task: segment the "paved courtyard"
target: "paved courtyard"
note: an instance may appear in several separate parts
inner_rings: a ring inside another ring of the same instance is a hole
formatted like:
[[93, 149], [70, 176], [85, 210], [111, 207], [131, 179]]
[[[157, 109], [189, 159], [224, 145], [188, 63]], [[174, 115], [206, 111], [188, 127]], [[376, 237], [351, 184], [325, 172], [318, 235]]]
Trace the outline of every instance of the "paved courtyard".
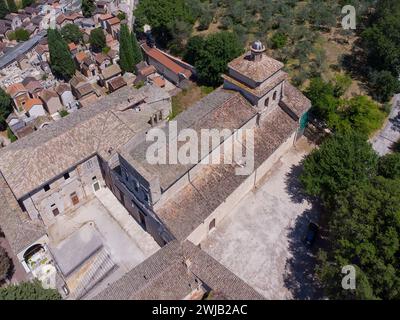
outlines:
[[319, 297], [311, 275], [314, 264], [314, 257], [301, 241], [310, 220], [315, 220], [318, 216], [317, 210], [299, 194], [299, 187], [297, 177], [301, 169], [300, 163], [302, 159], [312, 148], [303, 137], [295, 148], [291, 149], [272, 169], [258, 188], [246, 195], [231, 214], [225, 219], [202, 245], [203, 249], [225, 266], [239, 276], [268, 299], [313, 299]]
[[55, 245], [60, 242], [85, 225], [91, 223], [99, 233], [104, 247], [109, 254], [113, 262], [117, 265], [117, 269], [104, 279], [91, 293], [91, 296], [98, 292], [109, 283], [116, 280], [160, 249], [160, 247], [148, 233], [142, 229], [138, 223], [132, 218], [123, 206], [112, 193], [109, 189], [104, 188], [96, 192], [97, 197], [82, 205], [73, 212], [57, 216], [57, 220], [48, 230], [50, 241]]
[[370, 140], [375, 151], [381, 156], [391, 152], [391, 149], [394, 143], [396, 143], [400, 138], [400, 94], [396, 94], [393, 100], [393, 106], [388, 120], [386, 124], [382, 130], [381, 130]]

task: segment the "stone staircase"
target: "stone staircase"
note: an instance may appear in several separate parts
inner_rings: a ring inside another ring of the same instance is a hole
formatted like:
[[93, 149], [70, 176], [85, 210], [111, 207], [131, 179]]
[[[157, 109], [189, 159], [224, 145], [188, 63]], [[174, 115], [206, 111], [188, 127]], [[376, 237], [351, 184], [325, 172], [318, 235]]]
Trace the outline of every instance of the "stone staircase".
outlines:
[[109, 254], [105, 249], [101, 249], [97, 254], [90, 267], [88, 271], [84, 275], [81, 280], [80, 283], [70, 298], [75, 300], [79, 299], [85, 295], [89, 291], [98, 283], [106, 277], [111, 271], [117, 267], [115, 263], [112, 260]]

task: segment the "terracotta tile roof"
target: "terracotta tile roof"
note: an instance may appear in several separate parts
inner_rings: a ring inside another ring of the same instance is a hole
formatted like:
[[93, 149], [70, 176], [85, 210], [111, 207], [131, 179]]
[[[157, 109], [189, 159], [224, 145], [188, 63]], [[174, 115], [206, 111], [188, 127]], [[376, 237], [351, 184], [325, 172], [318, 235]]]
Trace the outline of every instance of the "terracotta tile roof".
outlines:
[[144, 67], [140, 71], [139, 69], [139, 73], [143, 76], [145, 76], [145, 77], [157, 72], [156, 68], [152, 65]]
[[109, 58], [106, 54], [102, 53], [99, 53], [95, 55], [95, 60], [98, 64], [102, 64], [105, 60], [110, 60], [110, 56]]
[[36, 224], [31, 221], [27, 221], [23, 219], [23, 213], [19, 205], [2, 174], [0, 172], [0, 226], [4, 233], [14, 253], [18, 253], [32, 243], [41, 237], [46, 234], [45, 230], [42, 224]]
[[75, 55], [75, 57], [78, 62], [78, 63], [82, 63], [83, 61], [87, 56], [87, 54], [83, 51], [79, 52]]
[[33, 106], [38, 105], [43, 105], [43, 103], [40, 99], [36, 98], [30, 98], [32, 99], [27, 99], [23, 107], [25, 111], [29, 111]]
[[286, 82], [284, 86], [283, 99], [281, 100], [281, 104], [282, 104], [288, 108], [295, 114], [297, 118], [301, 117], [302, 115], [303, 114], [311, 108], [311, 101], [305, 96], [296, 88], [291, 84], [287, 82]]
[[72, 42], [68, 44], [68, 47], [70, 51], [72, 51], [76, 49], [77, 49], [77, 47], [75, 43]]
[[251, 57], [251, 53], [247, 51], [247, 53], [239, 57], [228, 63], [228, 67], [249, 78], [257, 82], [261, 82], [265, 80], [271, 76], [284, 67], [284, 64], [264, 54], [262, 55], [262, 59], [259, 61], [254, 61]]
[[102, 75], [105, 80], [106, 80], [117, 75], [121, 74], [122, 71], [118, 64], [113, 64], [102, 70]]
[[46, 103], [52, 98], [57, 98], [58, 100], [58, 95], [55, 91], [46, 89], [40, 93], [40, 98]]
[[22, 83], [15, 83], [17, 84], [10, 85], [6, 90], [9, 95], [13, 98], [19, 93], [24, 92], [28, 92]]
[[279, 70], [272, 76], [266, 81], [265, 81], [260, 85], [255, 88], [250, 87], [244, 83], [237, 80], [236, 79], [225, 74], [222, 75], [222, 78], [227, 81], [230, 82], [238, 87], [243, 89], [257, 97], [261, 97], [263, 96], [273, 89], [279, 84], [284, 81], [288, 79], [288, 75], [285, 71]]
[[107, 23], [111, 25], [112, 26], [120, 23], [120, 19], [118, 17], [114, 17], [112, 18], [107, 20]]
[[65, 92], [67, 91], [71, 91], [71, 89], [69, 85], [70, 84], [64, 83], [59, 84], [56, 88], [56, 92], [60, 95], [61, 95]]
[[[135, 116], [129, 124], [121, 119], [123, 114], [114, 110], [120, 104], [125, 104], [133, 97], [143, 92], [153, 97], [165, 93], [160, 89], [150, 85], [137, 90], [127, 86], [106, 96], [86, 108], [80, 109], [66, 117], [51, 123], [45, 129], [35, 131], [27, 137], [17, 141], [0, 150], [0, 170], [14, 194], [18, 199], [49, 181], [83, 160], [97, 153], [106, 161], [115, 154], [116, 150], [126, 143], [141, 130], [148, 129], [150, 125], [143, 121], [135, 111]], [[31, 172], [27, 176], [25, 172]]]
[[101, 20], [106, 21], [104, 20], [112, 19], [113, 17], [113, 15], [106, 13], [108, 14], [103, 14], [99, 15], [98, 19]]
[[117, 90], [121, 88], [127, 84], [122, 76], [117, 76], [119, 77], [114, 78], [108, 82], [112, 90], [113, 91]]
[[156, 77], [155, 77], [151, 79], [153, 82], [153, 83], [162, 88], [163, 87], [165, 86], [165, 81], [162, 77], [158, 76]]
[[156, 48], [151, 48], [145, 44], [143, 44], [142, 47], [147, 55], [154, 59], [177, 75], [180, 74], [185, 75], [188, 79], [191, 75], [191, 71], [182, 67], [166, 56], [162, 53]]
[[[157, 215], [175, 237], [179, 240], [184, 240], [219, 206], [239, 187], [248, 176], [235, 175], [235, 170], [239, 165], [219, 164], [221, 165], [205, 165], [197, 175], [191, 179], [191, 183], [186, 186], [179, 192], [173, 196], [156, 211]], [[294, 133], [298, 126], [297, 121], [293, 120], [288, 114], [279, 107], [277, 107], [261, 122], [259, 127], [256, 127], [254, 135], [254, 168], [256, 169], [266, 160], [272, 155], [274, 151]]]
[[[212, 289], [223, 293], [224, 297], [228, 299], [243, 300], [256, 300], [264, 298], [246, 283], [202, 250], [187, 241], [181, 243], [175, 240], [168, 243], [154, 254], [120, 278], [93, 298], [97, 300], [182, 300], [198, 288], [201, 283]], [[190, 267], [186, 264], [190, 260]]]

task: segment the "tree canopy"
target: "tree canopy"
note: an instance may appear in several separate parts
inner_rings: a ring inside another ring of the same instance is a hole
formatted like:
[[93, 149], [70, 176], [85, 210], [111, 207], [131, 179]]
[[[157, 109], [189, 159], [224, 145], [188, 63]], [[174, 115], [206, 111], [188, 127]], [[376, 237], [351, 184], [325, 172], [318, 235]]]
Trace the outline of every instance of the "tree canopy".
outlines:
[[44, 289], [38, 279], [31, 282], [23, 282], [17, 285], [9, 285], [0, 289], [0, 300], [60, 300], [61, 298], [60, 294], [56, 290], [52, 289]]
[[127, 24], [122, 24], [120, 34], [120, 47], [119, 54], [120, 58], [119, 62], [121, 69], [125, 72], [134, 72], [136, 64], [143, 60], [142, 53], [134, 33], [129, 31]]
[[8, 275], [8, 273], [11, 267], [11, 261], [7, 253], [3, 247], [0, 247], [0, 284]]
[[400, 84], [398, 80], [400, 72], [400, 1], [382, 1], [376, 2], [376, 9], [370, 20], [368, 27], [364, 31], [361, 36], [364, 50], [368, 57], [370, 89], [376, 99], [384, 102], [390, 99], [392, 95], [400, 90]]
[[230, 32], [223, 31], [207, 36], [202, 40], [198, 37], [189, 40], [189, 46], [185, 54], [189, 61], [194, 63], [195, 66], [198, 73], [199, 80], [202, 84], [215, 87], [221, 84], [222, 81], [221, 74], [226, 72], [228, 62], [240, 55], [243, 51], [242, 47], [236, 35]]
[[63, 38], [58, 30], [54, 29], [48, 29], [48, 41], [50, 57], [50, 66], [55, 76], [68, 80], [74, 75], [75, 71], [75, 64], [72, 58], [67, 44]]
[[77, 43], [75, 44], [82, 42], [83, 40], [83, 35], [78, 25], [72, 23], [68, 23], [70, 24], [67, 24], [61, 28], [61, 34], [64, 40], [69, 43], [72, 42]]
[[[327, 253], [321, 254], [321, 263], [318, 273], [330, 298], [337, 299], [400, 299], [400, 271], [399, 267], [400, 261], [400, 187], [399, 180], [386, 179], [382, 177], [375, 177], [368, 181], [357, 181], [335, 197], [336, 205], [332, 212], [329, 224], [329, 236], [332, 249]], [[341, 286], [341, 268], [345, 265], [356, 265], [356, 290], [343, 290]]]
[[6, 120], [9, 115], [10, 114], [11, 114], [13, 110], [11, 97], [1, 88], [0, 89], [0, 130], [4, 130], [7, 126]]
[[336, 134], [324, 142], [319, 149], [314, 150], [304, 161], [304, 170], [300, 178], [300, 180], [306, 192], [311, 195], [320, 197], [325, 202], [330, 203], [340, 191], [345, 190], [357, 182], [367, 181], [376, 174], [376, 169], [378, 161], [378, 156], [366, 140], [365, 135], [352, 131], [349, 132]]
[[96, 28], [92, 30], [89, 37], [89, 42], [94, 52], [101, 52], [103, 48], [107, 47], [106, 46], [106, 38], [104, 32], [102, 28]]
[[85, 18], [86, 17], [92, 17], [94, 12], [96, 8], [95, 1], [93, 0], [82, 0], [82, 12]]
[[7, 5], [6, 4], [5, 0], [0, 0], [0, 19], [2, 19], [10, 12]]
[[162, 46], [167, 47], [170, 41], [174, 39], [173, 30], [177, 23], [187, 23], [192, 26], [194, 22], [193, 14], [190, 11], [186, 0], [165, 0], [161, 1], [155, 0], [141, 0], [134, 12], [136, 18], [135, 23], [138, 28], [142, 28], [145, 23], [150, 25], [158, 43]]
[[355, 130], [365, 135], [369, 135], [381, 127], [386, 116], [384, 111], [381, 107], [366, 96], [356, 96], [350, 99], [340, 97], [344, 94], [351, 82], [347, 76], [338, 74], [333, 82], [327, 82], [320, 78], [315, 78], [311, 79], [310, 84], [305, 91], [305, 95], [311, 100], [312, 106], [311, 111], [313, 115], [324, 123], [330, 128], [335, 131], [344, 131]]

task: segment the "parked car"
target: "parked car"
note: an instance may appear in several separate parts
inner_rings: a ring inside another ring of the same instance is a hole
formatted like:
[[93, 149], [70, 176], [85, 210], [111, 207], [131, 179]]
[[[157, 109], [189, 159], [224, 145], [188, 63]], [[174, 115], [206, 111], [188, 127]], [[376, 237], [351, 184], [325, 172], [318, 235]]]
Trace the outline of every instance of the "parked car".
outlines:
[[314, 243], [317, 237], [319, 229], [319, 227], [316, 223], [312, 222], [310, 222], [308, 226], [307, 232], [304, 238], [304, 243], [308, 246], [312, 246]]

